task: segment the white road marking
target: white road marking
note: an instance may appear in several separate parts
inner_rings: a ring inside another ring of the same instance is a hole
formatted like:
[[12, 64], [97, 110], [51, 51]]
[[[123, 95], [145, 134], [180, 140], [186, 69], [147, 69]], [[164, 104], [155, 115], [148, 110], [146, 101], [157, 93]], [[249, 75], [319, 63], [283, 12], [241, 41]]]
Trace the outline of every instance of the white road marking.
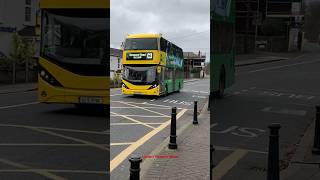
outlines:
[[257, 70], [249, 71], [249, 73], [253, 73], [258, 72], [269, 70], [278, 69], [285, 67], [289, 67], [303, 64], [308, 64], [318, 62], [320, 62], [319, 60], [312, 60], [314, 61], [299, 62], [301, 63], [290, 64], [279, 66], [272, 67], [259, 69]]
[[199, 81], [194, 82], [186, 83], [183, 85], [191, 85], [199, 83]]
[[181, 90], [181, 92], [189, 92], [196, 93], [209, 94], [209, 92], [207, 91], [203, 91], [189, 90]]
[[191, 97], [195, 98], [204, 99], [208, 97], [204, 96], [194, 95]]
[[119, 96], [123, 94], [111, 94], [110, 96], [112, 97], [113, 96]]
[[[141, 108], [135, 107], [121, 107], [115, 106], [117, 107], [110, 107], [110, 109], [139, 109]], [[150, 109], [170, 109], [172, 108], [166, 107], [145, 107], [143, 108]]]
[[117, 146], [130, 145], [134, 143], [132, 142], [128, 142], [126, 143], [110, 143], [110, 146]]
[[117, 126], [121, 125], [119, 126], [124, 125], [139, 125], [143, 124], [152, 125], [159, 125], [163, 123], [110, 123], [110, 126]]
[[279, 92], [291, 94], [298, 94], [296, 93], [300, 94], [309, 95], [320, 96], [320, 93], [316, 92], [307, 92], [303, 91], [305, 92], [298, 91], [300, 92], [289, 90], [278, 89], [266, 88], [255, 88], [258, 90], [270, 91], [275, 92]]
[[62, 131], [69, 132], [82, 133], [95, 134], [99, 134], [103, 135], [107, 133], [106, 132], [90, 131], [80, 130], [72, 129], [56, 128], [48, 127], [36, 126], [20, 125], [4, 124], [0, 124], [0, 126], [6, 127], [10, 127], [25, 128], [36, 128], [49, 130]]
[[[234, 151], [240, 148], [227, 147], [223, 146], [214, 146], [215, 150], [222, 151]], [[268, 152], [264, 151], [255, 150], [249, 149], [243, 149], [245, 150], [252, 153], [264, 154], [268, 154]]]
[[34, 93], [37, 91], [35, 90], [31, 90], [16, 92], [10, 92], [10, 90], [6, 91], [7, 90], [2, 90], [2, 92], [0, 92], [0, 96], [12, 95], [17, 94], [23, 94]]
[[266, 107], [264, 108], [260, 111], [267, 112], [282, 114], [291, 115], [305, 116], [307, 112], [305, 110], [301, 110], [289, 109], [285, 108], [279, 109], [275, 109], [271, 107]]
[[[57, 143], [0, 143], [0, 146], [53, 146], [70, 147], [84, 147], [93, 146], [89, 144], [77, 144], [71, 143], [67, 144]], [[96, 144], [99, 145], [103, 146], [107, 146], [110, 144]]]
[[7, 109], [19, 107], [27, 106], [32, 105], [39, 104], [39, 102], [32, 102], [30, 103], [16, 104], [16, 105], [2, 106], [1, 105], [0, 110], [3, 109]]
[[283, 97], [285, 96], [291, 99], [298, 99], [311, 100], [315, 98], [315, 96], [303, 95], [301, 94], [287, 93], [272, 91], [264, 91], [259, 94], [263, 95], [274, 96], [279, 97]]
[[81, 143], [91, 145], [89, 146], [95, 147], [102, 150], [108, 150], [107, 147], [94, 143], [84, 140], [68, 136], [53, 132], [42, 129], [30, 127], [27, 129], [29, 129], [43, 133], [58, 137], [70, 140]]
[[[168, 107], [169, 108], [170, 107], [171, 109], [171, 106], [161, 105], [157, 104], [153, 104], [145, 102], [141, 103], [133, 102], [125, 102], [127, 103], [139, 105], [147, 105], [161, 107]], [[116, 103], [120, 103], [124, 101], [110, 101]], [[143, 107], [146, 108], [148, 107]]]
[[59, 180], [66, 180], [65, 178], [58, 176], [47, 171], [42, 169], [32, 169], [29, 167], [25, 165], [18, 163], [5, 159], [2, 159], [1, 157], [0, 162], [8, 165], [13, 166], [17, 168], [29, 170], [27, 171], [31, 172], [41, 175], [50, 179]]
[[129, 117], [125, 115], [118, 114], [113, 112], [109, 112], [112, 114], [115, 114], [111, 116], [115, 116], [114, 115], [122, 117], [136, 123], [143, 125], [152, 129], [156, 129], [154, 127], [147, 124], [143, 122], [137, 120]]
[[120, 102], [120, 103], [134, 107], [147, 111], [152, 113], [164, 116], [165, 116], [167, 115], [154, 111], [150, 110], [146, 108], [134, 105], [130, 103], [122, 102]]
[[162, 116], [157, 116], [149, 115], [151, 116], [145, 115], [119, 115], [121, 114], [117, 115], [115, 114], [113, 115], [109, 115], [112, 117], [126, 116], [129, 117], [150, 117], [148, 118], [157, 117], [155, 118], [161, 117], [159, 118], [164, 117], [171, 117], [166, 115]]
[[235, 126], [231, 126], [223, 130], [218, 131], [212, 130], [214, 127], [218, 126], [218, 123], [214, 123], [210, 125], [211, 133], [220, 134], [229, 134], [241, 137], [252, 138], [256, 138], [260, 136], [262, 134], [266, 132], [266, 130], [255, 128], [243, 127]]
[[52, 169], [2, 169], [1, 168], [0, 173], [25, 173], [32, 172], [30, 173], [37, 171], [44, 172], [61, 173], [68, 173], [85, 174], [110, 174], [106, 171], [100, 171], [82, 170], [74, 170]]
[[[110, 173], [116, 168], [125, 160], [126, 160], [128, 156], [150, 139], [164, 129], [171, 123], [171, 119], [168, 120], [159, 126], [155, 129], [151, 131], [141, 138], [132, 144], [120, 153], [114, 158], [110, 161]], [[181, 110], [177, 115], [177, 120], [179, 120], [187, 110]]]
[[192, 105], [192, 102], [184, 101], [177, 100], [171, 99], [167, 99], [163, 101], [163, 102], [171, 104], [183, 105], [188, 106]]

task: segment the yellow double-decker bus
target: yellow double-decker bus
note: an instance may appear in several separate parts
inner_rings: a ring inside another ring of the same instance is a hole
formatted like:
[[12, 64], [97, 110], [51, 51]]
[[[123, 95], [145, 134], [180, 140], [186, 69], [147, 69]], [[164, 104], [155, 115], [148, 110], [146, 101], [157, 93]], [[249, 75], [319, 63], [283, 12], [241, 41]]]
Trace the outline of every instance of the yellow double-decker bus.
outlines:
[[182, 49], [164, 38], [163, 38], [161, 34], [132, 34], [127, 36], [124, 45], [122, 64], [122, 94], [127, 95], [156, 95], [154, 96], [166, 95], [172, 92], [179, 91], [183, 86], [184, 73], [183, 54]]
[[39, 63], [38, 84], [38, 98], [41, 103], [66, 103], [79, 105], [86, 104], [96, 104], [104, 106], [109, 104], [109, 61], [107, 55], [109, 48], [109, 23], [110, 17], [109, 4], [109, 0], [40, 0], [41, 16], [41, 42]]

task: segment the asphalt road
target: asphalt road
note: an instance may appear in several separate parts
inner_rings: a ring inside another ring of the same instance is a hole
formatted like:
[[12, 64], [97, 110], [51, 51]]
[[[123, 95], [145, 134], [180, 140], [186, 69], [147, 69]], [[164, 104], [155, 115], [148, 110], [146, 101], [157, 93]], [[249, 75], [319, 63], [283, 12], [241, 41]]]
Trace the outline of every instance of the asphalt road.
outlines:
[[128, 179], [129, 173], [129, 164], [128, 159], [131, 154], [139, 154], [143, 156], [148, 155], [154, 155], [152, 152], [157, 149], [157, 146], [165, 140], [169, 136], [171, 108], [173, 107], [177, 107], [177, 129], [181, 128], [189, 119], [185, 117], [191, 116], [193, 112], [193, 102], [198, 100], [198, 110], [203, 108], [208, 97], [209, 87], [209, 78], [204, 78], [206, 79], [185, 82], [182, 90], [178, 93], [172, 93], [165, 97], [130, 96], [121, 95], [120, 89], [111, 89], [111, 108], [110, 135], [111, 145], [110, 160], [111, 179], [113, 180]]
[[280, 163], [281, 169], [285, 168], [293, 154], [306, 129], [311, 122], [315, 115], [315, 105], [320, 105], [320, 47], [309, 45], [304, 55], [291, 59], [278, 62], [241, 67], [237, 68], [236, 82], [234, 86], [228, 90], [225, 98], [221, 100], [214, 100], [213, 118], [211, 120], [211, 143], [217, 148], [213, 155], [215, 167], [214, 174], [215, 179], [231, 180], [236, 179], [250, 179], [261, 180], [266, 179], [267, 156], [269, 136], [269, 131], [268, 126], [272, 123], [281, 123], [280, 136]]
[[109, 163], [107, 159], [109, 152], [107, 143], [109, 138], [108, 123], [107, 115], [100, 112], [88, 111], [84, 110], [80, 111], [71, 105], [58, 105], [40, 104], [36, 102], [36, 91], [7, 94], [0, 94], [0, 179], [20, 180], [31, 179], [33, 180], [42, 179], [101, 179], [105, 180], [109, 175], [107, 171]]

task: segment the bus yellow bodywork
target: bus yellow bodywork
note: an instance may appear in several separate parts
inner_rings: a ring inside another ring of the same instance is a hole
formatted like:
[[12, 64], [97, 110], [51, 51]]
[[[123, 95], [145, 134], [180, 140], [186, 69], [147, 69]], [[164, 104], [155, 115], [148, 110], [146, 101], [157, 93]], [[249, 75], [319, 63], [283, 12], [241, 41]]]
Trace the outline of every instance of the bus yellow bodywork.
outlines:
[[[108, 64], [104, 64], [105, 61], [96, 57], [110, 58], [104, 56], [103, 51], [108, 51], [109, 43], [106, 39], [106, 49], [101, 40], [100, 47], [93, 47], [92, 42], [98, 38], [91, 34], [86, 38], [79, 49], [75, 44], [79, 37], [72, 36], [72, 33], [65, 33], [69, 27], [73, 28], [74, 24], [67, 18], [71, 17], [77, 21], [77, 15], [72, 14], [73, 12], [80, 14], [83, 10], [82, 14], [86, 14], [86, 10], [91, 9], [90, 13], [96, 10], [102, 11], [106, 13], [105, 19], [109, 21], [109, 0], [40, 0], [40, 7], [42, 11], [41, 50], [39, 61], [38, 86], [38, 101], [44, 103], [57, 103], [80, 104], [92, 104], [109, 105], [109, 81]], [[72, 24], [67, 27], [61, 27], [65, 24], [50, 24], [50, 18], [60, 20]], [[93, 64], [89, 60], [90, 53], [95, 55], [94, 60], [98, 64]], [[109, 36], [109, 30], [107, 22], [105, 22], [106, 30], [106, 36]], [[77, 56], [83, 55], [84, 52], [86, 55], [82, 57], [81, 63]], [[65, 55], [69, 58], [59, 58], [61, 54]], [[96, 66], [99, 73], [94, 73]], [[60, 36], [55, 35], [56, 31], [60, 33]], [[47, 26], [45, 30], [46, 24], [42, 24], [46, 20]], [[63, 34], [68, 41], [62, 38]], [[82, 62], [88, 61], [87, 65]], [[55, 56], [51, 55], [54, 53], [58, 54]], [[55, 26], [51, 30], [50, 26]], [[51, 18], [51, 12], [54, 12]], [[86, 16], [80, 18], [86, 19]], [[48, 14], [44, 14], [47, 10]], [[82, 46], [86, 46], [85, 50]], [[55, 30], [55, 33], [50, 32]]]
[[[182, 50], [176, 46], [164, 39], [161, 34], [131, 34], [126, 37], [126, 44], [130, 40], [138, 40], [147, 41], [153, 39], [157, 41], [150, 45], [155, 47], [154, 48], [146, 47], [146, 49], [141, 48], [137, 49], [129, 49], [126, 47], [124, 47], [122, 62], [123, 68], [123, 75], [125, 75], [127, 70], [132, 72], [134, 71], [138, 71], [142, 72], [144, 67], [146, 72], [145, 78], [151, 75], [147, 73], [150, 73], [156, 77], [152, 82], [142, 82], [130, 81], [122, 77], [122, 94], [127, 95], [153, 95], [157, 96], [164, 95], [171, 92], [178, 91], [182, 88], [183, 84], [183, 78], [178, 78], [177, 76], [167, 77], [167, 79], [165, 74], [168, 74], [169, 69], [171, 69], [174, 75], [178, 72], [183, 71], [183, 65]], [[169, 52], [165, 50], [160, 48], [160, 44], [162, 40], [169, 44], [175, 47], [174, 53], [180, 53], [179, 59], [182, 63], [180, 67], [174, 67], [170, 64], [171, 60], [168, 56]], [[132, 70], [128, 70], [129, 67]]]

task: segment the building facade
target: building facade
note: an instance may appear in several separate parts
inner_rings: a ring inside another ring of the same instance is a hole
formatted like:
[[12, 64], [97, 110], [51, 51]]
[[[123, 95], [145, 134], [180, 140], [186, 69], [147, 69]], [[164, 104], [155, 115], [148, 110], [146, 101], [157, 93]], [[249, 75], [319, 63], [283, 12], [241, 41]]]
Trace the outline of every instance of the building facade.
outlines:
[[116, 77], [114, 76], [119, 76], [120, 72], [121, 74], [122, 66], [122, 50], [114, 48], [110, 48], [110, 78], [113, 79]]
[[274, 52], [301, 50], [303, 42], [304, 9], [302, 0], [237, 0], [236, 9], [236, 39], [237, 53], [251, 53], [258, 49], [259, 50], [273, 51]]
[[206, 55], [199, 51], [198, 53], [190, 52], [184, 52], [184, 74], [185, 78], [201, 78], [205, 76], [204, 71]]
[[7, 56], [12, 52], [12, 34], [17, 33], [23, 38], [25, 38], [31, 41], [33, 40], [39, 42], [39, 34], [37, 33], [37, 29], [38, 25], [37, 18], [39, 14], [39, 0], [0, 0], [0, 54]]

